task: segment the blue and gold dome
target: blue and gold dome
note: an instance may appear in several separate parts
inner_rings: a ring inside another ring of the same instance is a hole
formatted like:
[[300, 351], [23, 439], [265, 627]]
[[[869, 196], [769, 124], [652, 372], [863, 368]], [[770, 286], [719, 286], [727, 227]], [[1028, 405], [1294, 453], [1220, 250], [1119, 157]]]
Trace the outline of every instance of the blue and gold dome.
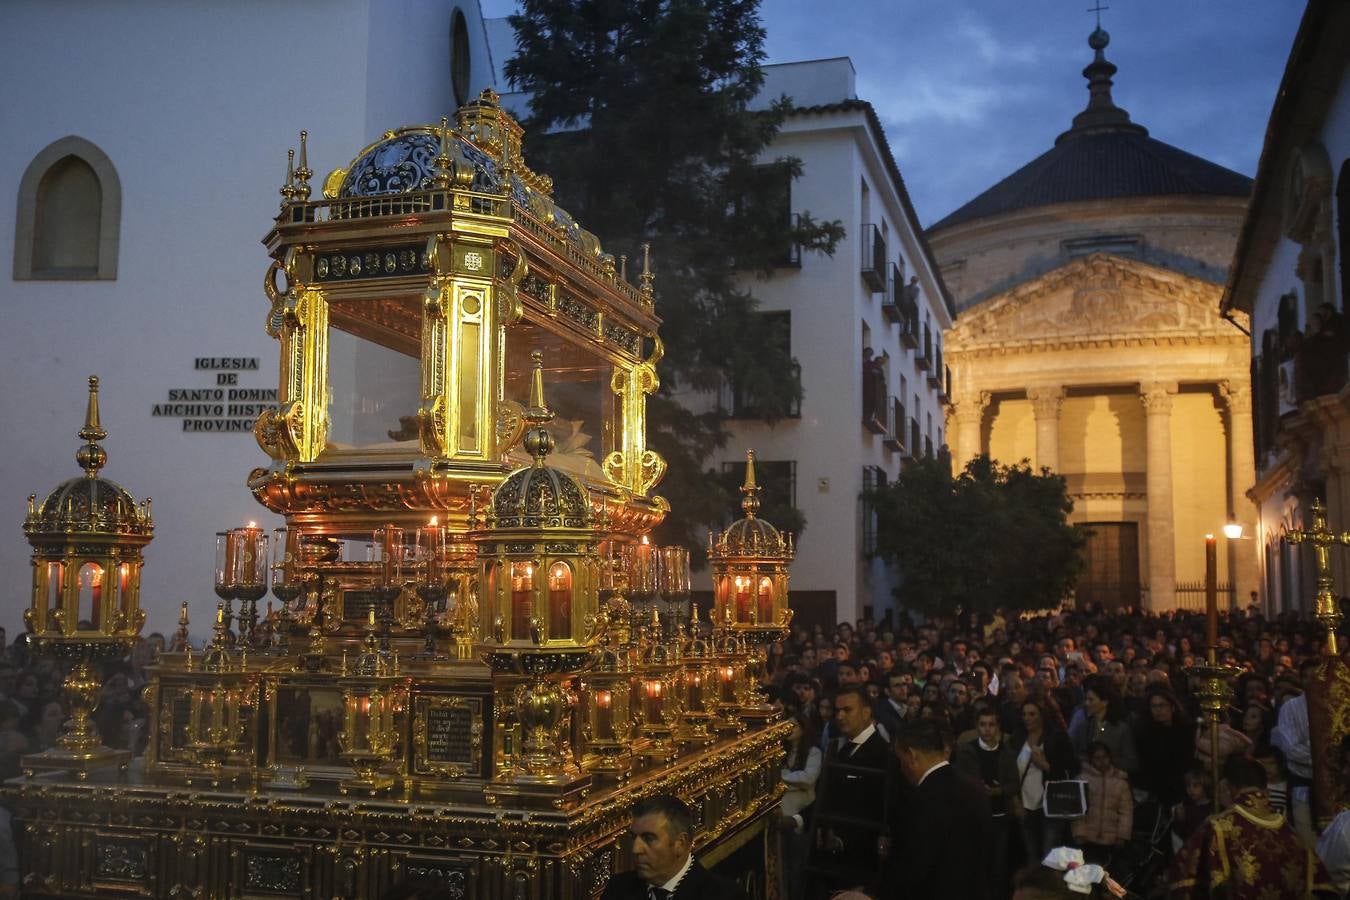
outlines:
[[497, 93], [487, 90], [459, 110], [453, 127], [446, 118], [441, 125], [414, 125], [387, 132], [379, 140], [363, 148], [348, 167], [335, 169], [324, 181], [324, 196], [330, 199], [382, 198], [448, 188], [495, 195], [509, 193], [514, 205], [560, 233], [587, 253], [599, 258], [603, 252], [598, 237], [582, 228], [570, 214], [552, 201], [552, 179], [529, 170], [520, 151], [523, 130], [517, 121], [501, 107]]

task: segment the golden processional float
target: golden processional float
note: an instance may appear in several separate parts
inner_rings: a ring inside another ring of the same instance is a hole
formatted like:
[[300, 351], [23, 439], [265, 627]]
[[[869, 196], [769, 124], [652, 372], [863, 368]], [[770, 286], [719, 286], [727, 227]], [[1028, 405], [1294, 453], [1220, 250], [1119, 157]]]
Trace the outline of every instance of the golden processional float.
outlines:
[[[146, 692], [154, 723], [143, 759], [102, 749], [87, 716], [96, 698], [95, 660], [124, 653], [140, 631], [140, 550], [152, 535], [150, 508], [97, 474], [106, 460], [93, 390], [79, 459], [86, 472], [30, 508], [24, 529], [35, 549], [30, 627], [39, 650], [80, 660], [66, 686], [76, 715], [60, 748], [24, 759], [26, 777], [9, 786], [20, 829], [24, 893], [41, 896], [376, 898], [400, 879], [431, 878], [462, 898], [593, 898], [630, 861], [621, 840], [633, 801], [662, 792], [681, 795], [696, 811], [699, 857], [744, 881], [753, 896], [776, 896], [777, 847], [772, 832], [784, 728], [754, 689], [766, 644], [786, 634], [790, 541], [756, 516], [753, 456], [747, 469], [745, 518], [710, 543], [717, 597], [709, 630], [689, 604], [688, 553], [652, 545], [647, 535], [670, 507], [653, 492], [665, 462], [645, 445], [645, 406], [661, 351], [647, 259], [635, 288], [597, 240], [550, 200], [551, 182], [524, 165], [520, 127], [487, 91], [439, 125], [394, 130], [326, 179], [322, 199], [312, 200], [304, 134], [271, 232], [267, 330], [280, 342], [280, 407], [259, 417], [255, 436], [273, 462], [248, 476], [255, 498], [287, 522], [272, 535], [253, 525], [217, 534], [217, 615], [207, 644], [162, 656]], [[269, 584], [279, 609], [259, 615]]]

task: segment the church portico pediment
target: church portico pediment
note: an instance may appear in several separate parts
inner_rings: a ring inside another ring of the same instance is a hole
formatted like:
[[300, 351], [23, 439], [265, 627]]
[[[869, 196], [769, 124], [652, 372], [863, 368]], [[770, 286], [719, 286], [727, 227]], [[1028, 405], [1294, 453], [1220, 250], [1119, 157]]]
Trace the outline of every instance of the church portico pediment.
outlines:
[[1221, 286], [1132, 259], [1100, 253], [1082, 257], [989, 299], [961, 316], [948, 336], [947, 345], [951, 352], [981, 348], [1127, 341], [1141, 338], [1186, 341], [1241, 337], [1241, 333], [1217, 314]]

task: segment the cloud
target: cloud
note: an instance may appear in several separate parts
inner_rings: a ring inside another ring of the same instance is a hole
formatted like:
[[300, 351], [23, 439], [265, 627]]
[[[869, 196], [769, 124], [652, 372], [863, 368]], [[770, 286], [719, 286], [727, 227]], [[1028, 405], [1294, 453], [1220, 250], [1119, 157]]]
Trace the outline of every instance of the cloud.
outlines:
[[919, 73], [884, 85], [868, 77], [858, 77], [858, 94], [872, 103], [884, 123], [903, 126], [919, 124], [930, 121], [968, 125], [979, 124], [990, 111], [1007, 100], [1005, 93], [993, 85], [972, 82], [962, 83], [949, 78], [935, 77], [927, 73]]
[[1013, 43], [995, 36], [993, 29], [966, 10], [959, 17], [955, 30], [956, 42], [966, 49], [973, 50], [976, 56], [988, 66], [999, 67], [1011, 65], [1024, 66], [1034, 65], [1042, 59], [1042, 49], [1031, 43]]

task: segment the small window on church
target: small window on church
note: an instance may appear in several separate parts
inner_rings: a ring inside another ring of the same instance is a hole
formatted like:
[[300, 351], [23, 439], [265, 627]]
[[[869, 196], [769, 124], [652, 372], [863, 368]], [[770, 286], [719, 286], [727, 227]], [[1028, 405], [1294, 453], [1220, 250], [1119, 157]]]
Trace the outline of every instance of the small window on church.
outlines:
[[466, 18], [461, 10], [455, 9], [452, 18], [450, 64], [452, 89], [457, 106], [462, 106], [468, 101], [471, 75], [470, 43]]
[[73, 136], [56, 141], [40, 152], [32, 161], [20, 181], [15, 239], [14, 279], [19, 280], [108, 280], [116, 278], [121, 199], [119, 179], [108, 157], [92, 143]]

